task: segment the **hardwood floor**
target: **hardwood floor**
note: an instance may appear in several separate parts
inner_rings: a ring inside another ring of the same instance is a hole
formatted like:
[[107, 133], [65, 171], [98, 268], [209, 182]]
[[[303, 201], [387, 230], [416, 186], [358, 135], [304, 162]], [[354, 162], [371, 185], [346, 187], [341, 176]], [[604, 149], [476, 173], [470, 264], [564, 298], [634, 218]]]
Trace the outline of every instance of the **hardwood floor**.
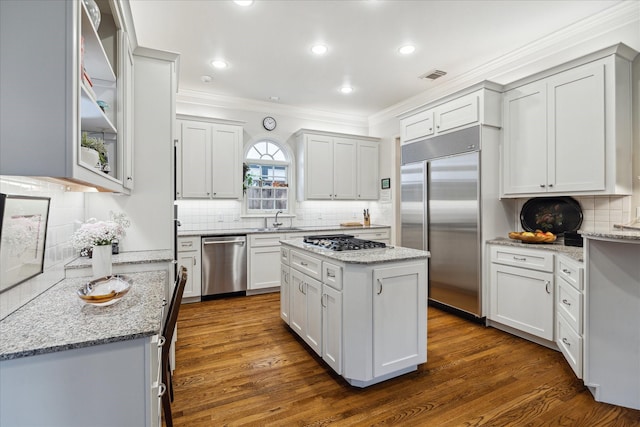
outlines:
[[182, 305], [178, 322], [177, 367], [174, 376], [175, 401], [172, 406], [174, 426], [373, 426], [382, 425], [429, 426], [640, 426], [640, 411], [595, 402], [590, 393], [574, 375], [560, 353], [537, 345], [491, 328], [484, 327], [431, 307], [428, 314], [428, 360], [417, 371], [364, 389], [351, 387], [330, 369], [290, 332], [279, 316], [279, 293], [232, 298]]

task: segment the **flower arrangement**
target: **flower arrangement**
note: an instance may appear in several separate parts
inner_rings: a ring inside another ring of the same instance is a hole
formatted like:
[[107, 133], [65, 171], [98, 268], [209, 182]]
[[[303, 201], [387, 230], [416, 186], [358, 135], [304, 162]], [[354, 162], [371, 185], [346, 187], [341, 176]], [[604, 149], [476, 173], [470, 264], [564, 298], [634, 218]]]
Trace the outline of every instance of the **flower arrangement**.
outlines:
[[129, 227], [130, 222], [123, 213], [117, 214], [110, 212], [110, 221], [99, 221], [94, 218], [90, 219], [81, 226], [72, 236], [72, 243], [74, 247], [81, 250], [95, 246], [110, 245], [126, 235], [125, 228]]

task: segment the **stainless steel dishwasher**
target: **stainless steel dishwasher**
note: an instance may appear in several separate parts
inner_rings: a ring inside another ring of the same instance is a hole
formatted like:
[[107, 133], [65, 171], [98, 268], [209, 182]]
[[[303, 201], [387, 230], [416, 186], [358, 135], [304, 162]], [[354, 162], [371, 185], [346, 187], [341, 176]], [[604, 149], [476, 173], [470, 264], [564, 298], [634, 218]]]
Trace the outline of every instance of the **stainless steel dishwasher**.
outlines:
[[247, 274], [246, 235], [235, 235], [231, 236], [202, 237], [202, 297], [219, 296], [226, 294], [245, 294], [247, 287]]

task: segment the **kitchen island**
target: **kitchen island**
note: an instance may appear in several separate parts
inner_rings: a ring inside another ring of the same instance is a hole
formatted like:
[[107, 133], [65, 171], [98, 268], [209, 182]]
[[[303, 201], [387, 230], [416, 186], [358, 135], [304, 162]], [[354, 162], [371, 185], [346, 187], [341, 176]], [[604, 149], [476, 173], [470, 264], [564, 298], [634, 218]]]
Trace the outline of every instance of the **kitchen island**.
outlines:
[[169, 279], [168, 271], [152, 271], [127, 274], [132, 284], [131, 289], [120, 301], [110, 306], [98, 307], [83, 303], [75, 292], [91, 278], [64, 279], [4, 319], [0, 323], [0, 425], [15, 426], [112, 426], [117, 425], [160, 426], [158, 394], [165, 388], [160, 382], [159, 335], [162, 323], [163, 303]]
[[594, 396], [595, 400], [640, 410], [640, 230], [624, 231], [596, 232], [582, 232], [585, 242], [586, 269], [585, 310], [585, 339], [584, 382]]
[[281, 240], [281, 316], [293, 332], [300, 336], [331, 368], [353, 386], [364, 387], [416, 370], [419, 364], [426, 362], [427, 318], [427, 264], [428, 252], [406, 248], [394, 247], [348, 251], [334, 251], [309, 245], [301, 239]]

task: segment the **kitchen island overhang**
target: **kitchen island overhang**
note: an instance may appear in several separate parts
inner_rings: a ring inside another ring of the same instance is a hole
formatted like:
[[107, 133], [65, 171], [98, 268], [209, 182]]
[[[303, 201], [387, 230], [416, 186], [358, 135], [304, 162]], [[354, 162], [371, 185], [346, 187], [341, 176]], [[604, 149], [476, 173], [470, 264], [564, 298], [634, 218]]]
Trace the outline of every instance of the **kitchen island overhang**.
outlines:
[[427, 359], [427, 314], [428, 252], [408, 248], [396, 247], [350, 251], [333, 251], [308, 245], [300, 239], [282, 240], [281, 317], [297, 335], [335, 371], [354, 387], [366, 387], [415, 370]]

